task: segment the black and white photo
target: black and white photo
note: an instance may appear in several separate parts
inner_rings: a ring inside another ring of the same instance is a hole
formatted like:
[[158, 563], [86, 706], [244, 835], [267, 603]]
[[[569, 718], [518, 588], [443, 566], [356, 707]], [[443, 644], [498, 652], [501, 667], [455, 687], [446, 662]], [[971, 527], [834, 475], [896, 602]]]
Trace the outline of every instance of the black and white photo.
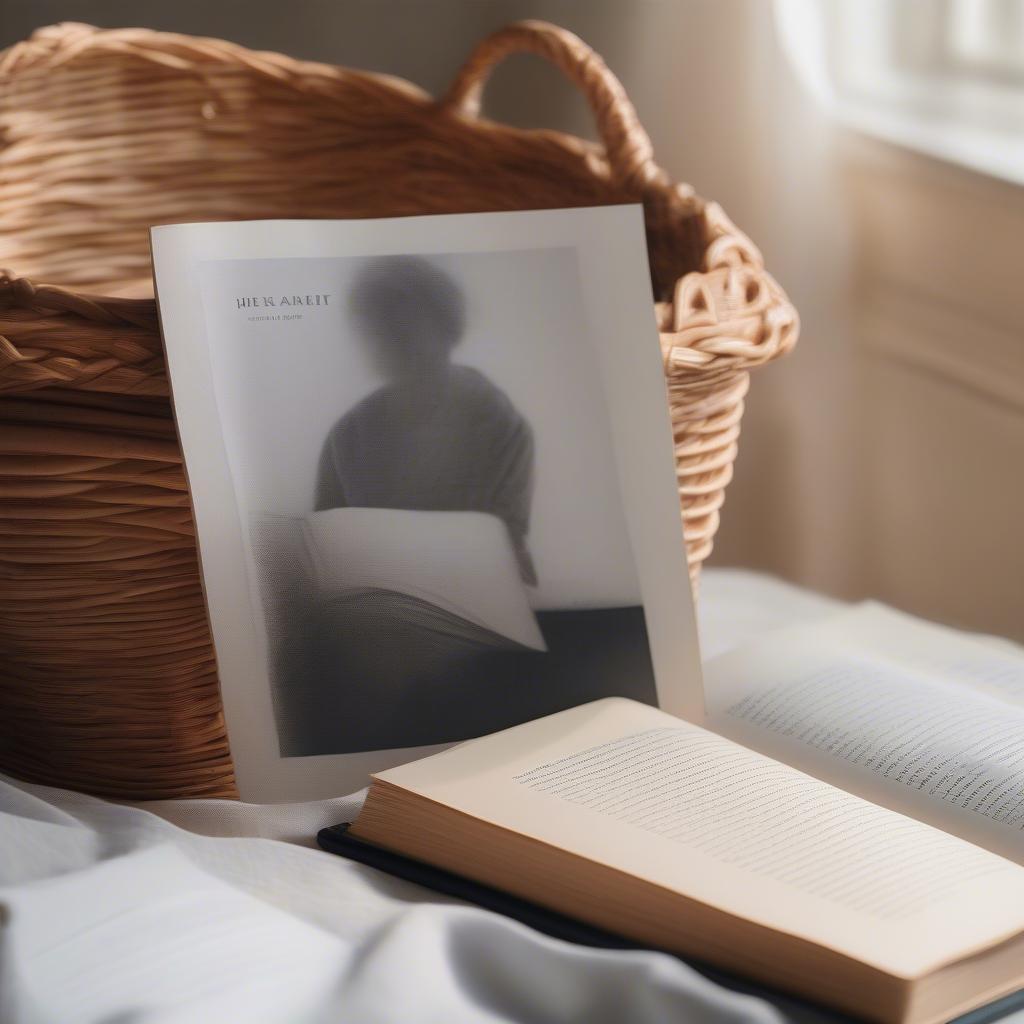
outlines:
[[[605, 328], [588, 306], [580, 246], [570, 240], [453, 246], [443, 229], [406, 251], [258, 255], [196, 261], [210, 393], [234, 506], [247, 608], [224, 607], [234, 624], [246, 609], [262, 671], [268, 709], [266, 742], [281, 763], [426, 748], [458, 741], [614, 694], [661, 704], [655, 652], [627, 506], [634, 496], [623, 479], [608, 391], [629, 384], [609, 379], [599, 337]], [[645, 439], [659, 459], [662, 492], [672, 494], [671, 442], [647, 288], [645, 316], [629, 343], [655, 385], [643, 399], [663, 432]], [[685, 588], [685, 558], [676, 516], [673, 548], [661, 568], [677, 591]], [[202, 545], [205, 489], [189, 464]], [[204, 571], [216, 643], [215, 581], [204, 549]], [[179, 423], [193, 419], [178, 376], [173, 378]], [[687, 595], [678, 617], [691, 616]], [[450, 223], [465, 218], [415, 218]]]

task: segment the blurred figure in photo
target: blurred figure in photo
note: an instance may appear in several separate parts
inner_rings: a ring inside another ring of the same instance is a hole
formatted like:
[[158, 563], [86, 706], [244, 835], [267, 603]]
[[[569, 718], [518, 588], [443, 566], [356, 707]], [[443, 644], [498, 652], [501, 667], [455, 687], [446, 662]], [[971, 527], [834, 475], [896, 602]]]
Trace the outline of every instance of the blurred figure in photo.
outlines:
[[506, 524], [524, 583], [536, 585], [537, 575], [527, 543], [534, 477], [534, 445], [531, 427], [502, 390], [477, 369], [453, 361], [453, 352], [465, 330], [465, 297], [454, 279], [424, 258], [403, 256], [375, 259], [358, 276], [350, 294], [350, 309], [361, 339], [385, 383], [342, 416], [327, 435], [319, 462], [315, 508], [365, 507], [441, 511], [473, 511], [494, 514]]

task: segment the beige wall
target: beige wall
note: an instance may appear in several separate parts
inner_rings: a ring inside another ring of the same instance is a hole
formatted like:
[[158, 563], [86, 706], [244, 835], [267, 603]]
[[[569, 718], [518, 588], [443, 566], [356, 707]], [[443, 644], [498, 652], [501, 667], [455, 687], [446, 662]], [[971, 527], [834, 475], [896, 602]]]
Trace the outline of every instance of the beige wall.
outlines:
[[863, 145], [851, 148], [844, 171], [847, 194], [857, 220], [857, 354], [863, 373], [857, 408], [862, 418], [864, 563], [866, 588], [885, 599], [932, 617], [1024, 638], [1024, 301], [1021, 276], [1024, 235], [1024, 193], [1022, 189], [886, 148]]
[[[672, 66], [679, 89], [698, 74], [708, 96], [723, 90], [729, 114], [684, 113], [685, 132], [661, 142], [659, 150], [672, 169], [723, 201], [764, 249], [770, 267], [794, 298], [803, 316], [803, 341], [792, 359], [756, 376], [744, 424], [741, 452], [713, 563], [760, 567], [845, 597], [871, 596], [943, 622], [1024, 638], [1024, 226], [1024, 190], [836, 128], [798, 88], [774, 40], [768, 5], [755, 2], [683, 6], [718, 26], [717, 44]], [[724, 42], [725, 6], [746, 29]], [[685, 150], [684, 136], [703, 139], [701, 151]]]
[[[665, 167], [723, 205], [764, 250], [769, 267], [799, 305], [804, 338], [794, 357], [755, 375], [738, 460], [713, 563], [761, 568], [842, 596], [874, 596], [935, 618], [1024, 637], [1024, 472], [1024, 346], [1020, 275], [1024, 191], [860, 139], [834, 127], [797, 85], [775, 42], [771, 5], [762, 0], [297, 0], [289, 5], [181, 0], [175, 4], [112, 0], [97, 4], [6, 0], [0, 43], [20, 37], [39, 24], [70, 17], [110, 25], [135, 24], [233, 38], [248, 45], [393, 72], [439, 92], [480, 34], [517, 17], [544, 17], [571, 27], [600, 50], [628, 88]], [[590, 134], [589, 112], [557, 75], [534, 58], [516, 58], [497, 73], [486, 102], [490, 115], [526, 125], [545, 125]]]

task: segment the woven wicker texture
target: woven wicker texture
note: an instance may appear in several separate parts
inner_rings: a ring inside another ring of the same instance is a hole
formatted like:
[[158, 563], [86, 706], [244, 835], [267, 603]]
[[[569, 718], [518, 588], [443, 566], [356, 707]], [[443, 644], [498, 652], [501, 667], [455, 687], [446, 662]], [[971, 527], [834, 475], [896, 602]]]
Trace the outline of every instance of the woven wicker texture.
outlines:
[[[188, 493], [174, 429], [150, 283], [148, 227], [157, 222], [292, 217], [359, 217], [643, 202], [675, 438], [682, 514], [693, 581], [711, 548], [733, 462], [750, 369], [783, 354], [796, 342], [797, 316], [751, 244], [717, 207], [667, 178], [619, 82], [581, 39], [546, 23], [522, 21], [482, 41], [439, 102], [399, 79], [252, 52], [230, 43], [133, 29], [109, 31], [73, 24], [48, 27], [0, 56], [0, 265], [11, 268], [0, 283], [0, 768], [30, 779], [131, 799], [236, 793], [199, 577]], [[583, 91], [594, 111], [601, 146], [555, 132], [517, 130], [479, 118], [480, 94], [490, 69], [510, 52], [530, 51], [551, 60]]]

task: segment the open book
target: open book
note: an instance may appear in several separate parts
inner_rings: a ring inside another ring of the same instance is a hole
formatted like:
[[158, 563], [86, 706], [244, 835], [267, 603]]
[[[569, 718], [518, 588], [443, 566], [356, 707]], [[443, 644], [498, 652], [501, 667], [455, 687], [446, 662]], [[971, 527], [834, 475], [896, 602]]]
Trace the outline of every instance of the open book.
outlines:
[[1019, 701], [1024, 659], [1016, 649], [962, 637], [868, 605], [825, 623], [780, 633], [715, 660], [708, 668], [709, 717], [703, 728], [637, 702], [614, 697], [574, 708], [376, 775], [352, 836], [483, 883], [641, 943], [699, 959], [874, 1021], [925, 1024], [949, 1019], [1024, 986], [1024, 705]]
[[495, 516], [479, 512], [420, 511], [373, 508], [338, 508], [313, 513], [305, 519], [303, 526], [307, 557], [322, 600], [335, 600], [376, 590], [406, 597], [401, 612], [408, 620], [422, 623], [435, 632], [468, 639], [487, 646], [518, 646], [545, 651], [545, 642], [530, 604], [505, 524]]

